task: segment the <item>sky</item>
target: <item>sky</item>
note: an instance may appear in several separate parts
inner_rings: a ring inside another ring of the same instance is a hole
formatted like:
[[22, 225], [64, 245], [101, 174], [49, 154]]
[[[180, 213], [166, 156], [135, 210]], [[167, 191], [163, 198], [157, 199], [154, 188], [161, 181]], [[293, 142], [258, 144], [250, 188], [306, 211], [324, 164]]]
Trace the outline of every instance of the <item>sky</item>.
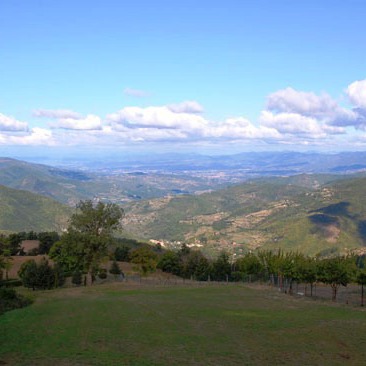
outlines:
[[177, 1], [165, 0], [71, 0], [0, 0], [0, 154], [74, 151], [103, 152], [195, 152], [216, 154], [249, 151], [329, 151], [366, 150], [366, 2], [362, 0], [308, 0], [304, 1], [282, 0], [194, 0]]

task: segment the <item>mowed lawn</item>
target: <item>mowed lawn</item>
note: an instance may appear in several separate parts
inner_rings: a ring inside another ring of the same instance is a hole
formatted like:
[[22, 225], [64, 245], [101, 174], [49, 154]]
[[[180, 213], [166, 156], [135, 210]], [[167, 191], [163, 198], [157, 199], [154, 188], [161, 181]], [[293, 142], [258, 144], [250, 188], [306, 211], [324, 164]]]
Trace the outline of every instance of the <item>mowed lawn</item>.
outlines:
[[253, 289], [238, 285], [148, 287], [123, 283], [95, 285], [90, 288], [72, 288], [36, 293], [35, 303], [28, 308], [12, 311], [0, 316], [0, 365], [221, 365], [364, 365], [366, 358], [366, 312], [360, 309], [302, 298], [295, 298], [270, 290]]

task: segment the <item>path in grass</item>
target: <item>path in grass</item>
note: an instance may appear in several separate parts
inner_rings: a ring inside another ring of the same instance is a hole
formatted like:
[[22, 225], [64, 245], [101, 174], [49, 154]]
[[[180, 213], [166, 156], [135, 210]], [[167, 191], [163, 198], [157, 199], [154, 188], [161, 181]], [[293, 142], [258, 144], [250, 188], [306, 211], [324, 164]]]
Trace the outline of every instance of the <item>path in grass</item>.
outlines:
[[241, 286], [222, 286], [193, 288], [181, 287], [150, 288], [121, 284], [95, 286], [91, 288], [62, 289], [38, 294], [36, 301], [31, 307], [10, 312], [0, 317], [0, 364], [17, 365], [223, 365], [274, 365], [278, 364], [299, 365], [363, 365], [366, 358], [366, 312], [348, 307], [321, 303], [303, 299], [296, 299], [276, 292], [251, 289]]

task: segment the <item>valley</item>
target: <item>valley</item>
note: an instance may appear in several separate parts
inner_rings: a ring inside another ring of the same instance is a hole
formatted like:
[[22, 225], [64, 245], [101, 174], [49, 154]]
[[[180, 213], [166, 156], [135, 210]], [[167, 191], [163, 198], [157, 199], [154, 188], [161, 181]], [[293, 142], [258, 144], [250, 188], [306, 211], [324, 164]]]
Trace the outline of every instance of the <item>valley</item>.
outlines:
[[[250, 155], [241, 161], [242, 169], [238, 168], [238, 156], [225, 157], [226, 166], [223, 162], [223, 157], [207, 159], [198, 156], [195, 163], [187, 158], [157, 161], [148, 168], [140, 161], [127, 161], [118, 165], [107, 162], [103, 168], [97, 162], [93, 168], [86, 163], [78, 170], [32, 163], [6, 158], [0, 159], [0, 182], [4, 198], [0, 228], [3, 232], [29, 230], [40, 231], [51, 230], [62, 231], [76, 204], [81, 200], [90, 199], [116, 203], [124, 208], [123, 231], [119, 235], [154, 243], [160, 242], [164, 248], [177, 249], [183, 243], [198, 248], [211, 258], [224, 249], [234, 258], [260, 248], [293, 250], [312, 255], [328, 252], [347, 253], [353, 249], [363, 254], [366, 242], [366, 201], [366, 180], [363, 176], [362, 165], [354, 163], [363, 159], [363, 153], [347, 155], [324, 156], [325, 164], [315, 172], [306, 170], [316, 167], [315, 162], [303, 163], [307, 154], [294, 154], [293, 158], [280, 163], [281, 154], [264, 164], [260, 154], [256, 155], [258, 162]], [[268, 170], [275, 167], [288, 173], [268, 176]], [[346, 169], [348, 163], [348, 174], [329, 174], [334, 170]], [[296, 160], [300, 174], [291, 174]], [[251, 161], [251, 168], [243, 166]], [[192, 163], [190, 170], [187, 166], [188, 162]], [[260, 163], [263, 169], [258, 173]], [[213, 168], [215, 161], [218, 167]]]

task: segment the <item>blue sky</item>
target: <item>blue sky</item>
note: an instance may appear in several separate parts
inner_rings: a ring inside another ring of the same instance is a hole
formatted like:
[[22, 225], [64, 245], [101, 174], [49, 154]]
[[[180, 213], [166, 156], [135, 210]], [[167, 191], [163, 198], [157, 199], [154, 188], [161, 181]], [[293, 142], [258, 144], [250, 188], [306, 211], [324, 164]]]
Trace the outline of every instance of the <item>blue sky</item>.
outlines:
[[267, 150], [364, 150], [366, 142], [366, 3], [361, 0], [325, 0], [289, 1], [283, 0], [169, 1], [65, 0], [61, 1], [33, 0], [1, 0], [0, 8], [0, 152], [22, 147], [37, 150], [81, 149], [92, 146], [100, 150], [159, 151], [197, 151], [210, 153]]

